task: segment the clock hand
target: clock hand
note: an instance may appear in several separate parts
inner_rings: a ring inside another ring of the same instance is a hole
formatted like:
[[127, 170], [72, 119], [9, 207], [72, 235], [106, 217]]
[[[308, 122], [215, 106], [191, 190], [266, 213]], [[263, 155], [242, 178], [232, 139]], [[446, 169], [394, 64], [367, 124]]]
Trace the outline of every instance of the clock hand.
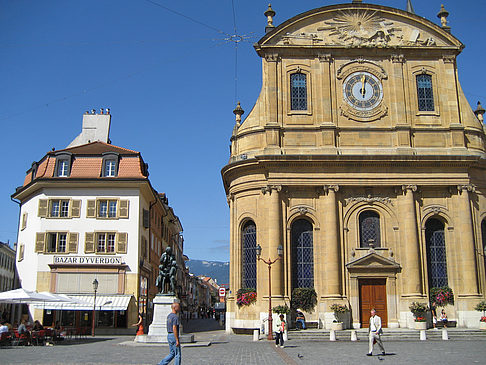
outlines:
[[363, 74], [361, 80], [362, 86], [361, 91], [360, 89], [363, 98], [365, 97], [366, 91], [365, 86], [366, 80], [366, 76], [364, 75]]

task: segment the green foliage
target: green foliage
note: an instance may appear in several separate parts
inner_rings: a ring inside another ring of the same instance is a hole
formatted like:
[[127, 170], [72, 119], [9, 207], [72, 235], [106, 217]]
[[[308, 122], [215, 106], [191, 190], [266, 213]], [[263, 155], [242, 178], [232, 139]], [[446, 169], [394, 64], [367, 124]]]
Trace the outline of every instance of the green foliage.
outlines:
[[286, 303], [285, 305], [279, 305], [272, 308], [272, 310], [274, 313], [281, 314], [286, 314], [286, 315], [290, 314], [290, 308], [289, 308]]
[[423, 317], [425, 312], [427, 312], [428, 308], [427, 304], [426, 303], [412, 302], [412, 303], [409, 307], [410, 311], [413, 313], [416, 318], [419, 317]]
[[335, 315], [341, 314], [345, 313], [349, 311], [348, 307], [345, 305], [343, 305], [335, 303], [330, 306], [330, 310], [334, 312]]
[[438, 306], [443, 307], [449, 304], [454, 304], [454, 296], [453, 292], [451, 288], [447, 286], [443, 286], [445, 287], [434, 287], [430, 289], [430, 300], [431, 302], [435, 302]]
[[476, 311], [479, 311], [484, 313], [486, 310], [486, 301], [481, 301], [475, 308]]
[[292, 293], [291, 302], [291, 308], [295, 310], [300, 309], [306, 312], [312, 312], [315, 307], [317, 303], [317, 296], [316, 291], [312, 288], [295, 288]]

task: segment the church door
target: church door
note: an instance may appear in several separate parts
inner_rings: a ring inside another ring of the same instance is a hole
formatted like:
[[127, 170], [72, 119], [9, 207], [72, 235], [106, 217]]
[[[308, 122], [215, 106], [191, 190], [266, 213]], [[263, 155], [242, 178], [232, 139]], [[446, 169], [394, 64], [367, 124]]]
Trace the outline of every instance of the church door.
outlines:
[[371, 309], [375, 308], [377, 315], [381, 317], [382, 321], [382, 327], [387, 327], [387, 312], [386, 289], [386, 279], [361, 279], [359, 282], [360, 308], [360, 312], [361, 328], [368, 328]]

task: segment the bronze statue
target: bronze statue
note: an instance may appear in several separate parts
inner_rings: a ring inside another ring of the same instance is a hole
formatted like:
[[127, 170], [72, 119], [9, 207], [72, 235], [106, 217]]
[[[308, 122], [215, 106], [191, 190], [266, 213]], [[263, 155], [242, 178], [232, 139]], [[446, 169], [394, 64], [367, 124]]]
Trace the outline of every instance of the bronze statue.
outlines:
[[174, 255], [172, 255], [172, 251], [171, 247], [167, 247], [164, 253], [160, 256], [159, 274], [156, 280], [155, 284], [158, 288], [159, 293], [166, 294], [164, 293], [169, 293], [166, 287], [168, 286], [171, 290], [170, 294], [175, 294], [176, 282], [177, 263], [175, 259]]

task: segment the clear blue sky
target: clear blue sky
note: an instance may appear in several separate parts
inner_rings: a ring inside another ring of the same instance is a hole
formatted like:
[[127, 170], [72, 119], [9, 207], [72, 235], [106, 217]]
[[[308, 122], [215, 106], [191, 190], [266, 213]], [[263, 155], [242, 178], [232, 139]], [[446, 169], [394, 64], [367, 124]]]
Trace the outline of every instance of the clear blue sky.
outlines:
[[[61, 150], [80, 132], [83, 111], [94, 108], [109, 107], [112, 113], [111, 140], [116, 145], [140, 151], [150, 166], [150, 179], [157, 190], [167, 193], [170, 203], [183, 223], [187, 254], [192, 259], [229, 260], [229, 213], [220, 174], [229, 157], [229, 139], [234, 124], [235, 88], [234, 78], [235, 60], [234, 44], [223, 39], [234, 33], [232, 0], [153, 1], [200, 22], [195, 22], [155, 5], [147, 0], [0, 0], [0, 121], [2, 136], [3, 166], [0, 183], [0, 241], [15, 241], [18, 222], [18, 206], [10, 201], [10, 196], [23, 181], [27, 168], [53, 147]], [[484, 62], [486, 1], [414, 0], [415, 13], [439, 24], [436, 16], [442, 1], [449, 13], [451, 32], [467, 46], [459, 59], [459, 77], [469, 102], [475, 107], [477, 100], [486, 101]], [[238, 98], [248, 113], [259, 94], [261, 84], [261, 61], [251, 45], [264, 35], [266, 1], [234, 0], [237, 34], [253, 37], [238, 47]], [[340, 1], [303, 1], [280, 0], [271, 2], [277, 14], [274, 19], [276, 25], [297, 14], [318, 7], [340, 3]], [[405, 9], [406, 0], [377, 0], [373, 3]]]

